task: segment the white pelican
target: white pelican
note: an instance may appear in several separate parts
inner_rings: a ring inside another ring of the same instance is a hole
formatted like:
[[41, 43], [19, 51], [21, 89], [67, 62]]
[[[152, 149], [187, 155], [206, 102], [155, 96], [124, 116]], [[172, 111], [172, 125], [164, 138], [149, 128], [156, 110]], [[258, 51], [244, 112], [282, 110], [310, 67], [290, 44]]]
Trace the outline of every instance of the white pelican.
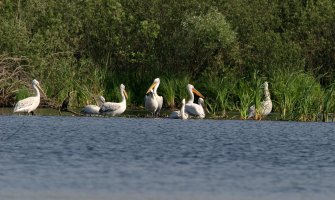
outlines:
[[[264, 92], [265, 100], [261, 102], [260, 109], [259, 113], [260, 113], [261, 116], [265, 116], [269, 114], [272, 110], [272, 102], [270, 97], [270, 93], [268, 87], [268, 82], [264, 82], [263, 86], [264, 88]], [[255, 117], [256, 112], [255, 107], [255, 105], [253, 105], [249, 108], [249, 112], [248, 119], [251, 118]]]
[[145, 97], [145, 109], [153, 114], [151, 115], [154, 116], [156, 111], [158, 107], [158, 102], [156, 96], [153, 91], [152, 88], [149, 92]]
[[107, 102], [103, 103], [99, 111], [101, 113], [107, 114], [111, 114], [113, 116], [121, 114], [126, 110], [126, 99], [128, 99], [128, 97], [127, 93], [123, 84], [120, 85], [120, 90], [122, 98], [122, 101], [119, 103], [111, 102]]
[[46, 96], [44, 92], [40, 86], [38, 81], [35, 78], [32, 82], [32, 85], [37, 95], [23, 99], [17, 102], [14, 108], [14, 112], [25, 112], [30, 113], [34, 116], [34, 112], [39, 105], [40, 103], [40, 91], [42, 92], [44, 96]]
[[203, 98], [199, 97], [198, 100], [198, 105], [201, 105], [203, 108], [205, 112], [206, 113], [210, 113], [206, 106]]
[[158, 78], [156, 78], [146, 93], [147, 94], [152, 91], [153, 95], [146, 95], [145, 98], [145, 109], [150, 112], [154, 115], [159, 115], [161, 109], [163, 104], [163, 97], [158, 95], [157, 92], [157, 90], [160, 84], [160, 79]]
[[98, 105], [88, 105], [84, 107], [81, 111], [82, 114], [90, 115], [94, 114], [92, 115], [97, 114], [101, 114], [99, 113], [100, 107], [101, 107], [104, 102], [105, 104], [105, 98], [103, 96], [99, 96], [99, 98]]
[[169, 117], [173, 119], [188, 119], [188, 115], [189, 114], [185, 113], [185, 99], [182, 100], [182, 105], [180, 111], [173, 111], [170, 115]]
[[188, 83], [187, 88], [188, 92], [190, 96], [190, 98], [186, 104], [185, 107], [185, 111], [190, 115], [195, 116], [200, 118], [204, 118], [205, 116], [205, 114], [203, 106], [198, 104], [194, 103], [194, 97], [193, 93], [194, 93], [200, 97], [205, 98], [200, 92], [195, 89], [193, 85], [189, 84]]

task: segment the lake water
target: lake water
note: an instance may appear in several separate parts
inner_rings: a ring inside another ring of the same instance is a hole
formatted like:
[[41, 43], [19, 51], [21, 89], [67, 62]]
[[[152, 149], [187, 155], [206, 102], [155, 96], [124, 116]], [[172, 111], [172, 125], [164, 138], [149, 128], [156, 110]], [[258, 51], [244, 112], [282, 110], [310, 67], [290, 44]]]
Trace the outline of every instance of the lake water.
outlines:
[[313, 123], [266, 121], [218, 120], [178, 120], [164, 119], [108, 117], [38, 116], [0, 115], [0, 199], [25, 199], [44, 200], [53, 199], [86, 200], [90, 199], [151, 200], [166, 200], [170, 199], [185, 200], [284, 200], [335, 200], [335, 123]]

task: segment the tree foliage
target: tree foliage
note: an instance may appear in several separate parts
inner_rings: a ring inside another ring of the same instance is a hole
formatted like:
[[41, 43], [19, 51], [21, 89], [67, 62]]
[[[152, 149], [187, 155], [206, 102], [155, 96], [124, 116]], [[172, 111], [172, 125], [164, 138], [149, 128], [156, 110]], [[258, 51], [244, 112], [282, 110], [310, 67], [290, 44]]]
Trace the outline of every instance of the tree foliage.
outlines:
[[186, 76], [193, 80], [206, 80], [197, 78], [215, 76], [220, 79], [224, 76], [246, 77], [254, 71], [258, 70], [260, 76], [271, 78], [280, 70], [304, 71], [317, 77], [321, 74], [325, 74], [320, 80], [325, 87], [334, 81], [335, 67], [335, 3], [331, 0], [258, 0], [252, 1], [246, 0], [224, 1], [183, 0], [177, 1], [150, 0], [146, 1], [134, 0], [93, 0], [81, 1], [51, 0], [0, 0], [0, 55], [12, 58], [26, 58], [16, 66], [28, 66], [23, 69], [32, 78], [40, 79], [50, 97], [59, 101], [66, 95], [68, 90], [77, 90], [77, 104], [85, 103], [92, 100], [92, 94], [100, 94], [112, 90], [116, 84], [123, 82], [133, 91], [133, 103], [138, 104], [142, 102], [143, 94], [136, 91], [136, 87], [145, 88], [155, 77], [162, 76], [169, 78]]

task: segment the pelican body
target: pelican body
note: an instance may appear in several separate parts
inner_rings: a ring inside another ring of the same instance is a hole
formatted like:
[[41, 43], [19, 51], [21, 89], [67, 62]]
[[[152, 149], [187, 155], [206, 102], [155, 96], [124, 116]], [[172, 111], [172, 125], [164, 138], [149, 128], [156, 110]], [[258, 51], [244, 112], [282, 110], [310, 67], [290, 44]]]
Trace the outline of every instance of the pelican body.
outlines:
[[147, 94], [145, 97], [145, 109], [151, 113], [153, 117], [155, 115], [158, 108], [158, 102], [156, 96], [153, 91], [152, 88]]
[[[265, 100], [261, 102], [260, 109], [260, 115], [262, 116], [266, 116], [271, 113], [272, 109], [272, 102], [270, 97], [270, 93], [268, 87], [268, 82], [264, 82], [263, 86], [264, 88], [264, 92]], [[255, 105], [253, 105], [249, 108], [249, 112], [248, 119], [255, 117], [256, 113]]]
[[170, 114], [169, 118], [176, 119], [188, 119], [188, 115], [189, 114], [185, 113], [185, 99], [182, 100], [182, 105], [180, 111], [174, 111]]
[[146, 93], [147, 94], [145, 97], [145, 109], [151, 113], [152, 113], [153, 116], [158, 116], [162, 107], [163, 103], [163, 97], [158, 95], [157, 92], [157, 90], [160, 84], [160, 79], [158, 78], [156, 78]]
[[[195, 89], [193, 85], [189, 84], [188, 83], [187, 88], [188, 92], [190, 96], [190, 98], [186, 104], [185, 107], [185, 111], [190, 115], [201, 118], [201, 119], [205, 117], [205, 111], [203, 105], [194, 103], [194, 93], [200, 97], [205, 98], [200, 92]], [[203, 102], [203, 99], [202, 100]]]
[[103, 96], [99, 96], [99, 98], [98, 105], [88, 105], [84, 107], [81, 111], [82, 114], [91, 115], [95, 115], [100, 114], [99, 110], [103, 103], [105, 103], [105, 98]]
[[120, 103], [112, 102], [107, 102], [103, 103], [99, 111], [100, 113], [105, 114], [110, 114], [113, 116], [122, 114], [126, 109], [126, 100], [128, 97], [127, 93], [123, 84], [120, 85], [120, 90], [122, 98], [122, 100]]
[[40, 103], [40, 91], [42, 92], [44, 96], [46, 96], [44, 92], [40, 86], [38, 81], [35, 78], [32, 82], [32, 85], [35, 91], [36, 95], [25, 99], [23, 99], [17, 102], [14, 108], [14, 112], [23, 112], [30, 113], [34, 116], [34, 112], [39, 105]]

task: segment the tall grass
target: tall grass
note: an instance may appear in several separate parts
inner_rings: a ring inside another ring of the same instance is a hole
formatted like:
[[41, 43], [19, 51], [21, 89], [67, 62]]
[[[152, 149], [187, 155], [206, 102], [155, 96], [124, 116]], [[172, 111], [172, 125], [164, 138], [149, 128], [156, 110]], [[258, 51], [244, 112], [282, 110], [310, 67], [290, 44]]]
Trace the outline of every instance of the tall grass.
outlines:
[[241, 120], [242, 119], [246, 119], [248, 115], [249, 108], [254, 98], [254, 94], [253, 90], [245, 79], [239, 79], [237, 83], [234, 91], [234, 95], [237, 97], [237, 101], [235, 105], [236, 109], [239, 111]]
[[264, 81], [262, 77], [261, 78], [258, 71], [254, 71], [252, 75], [251, 83], [252, 87], [251, 86], [253, 98], [253, 105], [255, 105], [255, 117], [253, 117], [257, 120], [262, 118], [262, 116], [260, 112], [261, 105], [261, 101], [263, 97], [264, 96], [262, 87], [261, 87]]
[[175, 106], [176, 89], [176, 84], [175, 80], [166, 78], [162, 78], [161, 81], [161, 86], [166, 104], [167, 104], [167, 107], [172, 108], [176, 107]]
[[281, 119], [285, 120], [292, 119], [294, 115], [293, 116], [293, 111], [295, 104], [297, 98], [298, 98], [296, 90], [296, 85], [294, 85], [296, 77], [297, 77], [297, 73], [291, 73], [283, 71], [279, 71], [273, 75], [271, 82], [272, 82], [273, 94], [274, 101], [278, 106], [279, 111]]
[[11, 57], [8, 55], [0, 55], [0, 104], [7, 106], [15, 103], [13, 102], [19, 100], [28, 96], [28, 92], [27, 88], [31, 88], [31, 83], [32, 79], [28, 73], [25, 70], [30, 68], [30, 66], [22, 63], [27, 63], [27, 58], [17, 57]]
[[231, 81], [227, 75], [226, 77], [220, 76], [214, 76], [209, 75], [205, 76], [204, 80], [208, 80], [205, 82], [203, 81], [202, 87], [201, 87], [204, 92], [205, 90], [208, 97], [206, 101], [206, 104], [214, 115], [218, 115], [224, 117], [228, 117], [227, 111], [232, 109], [232, 105], [230, 105], [229, 98], [231, 95], [230, 96], [230, 92], [234, 89], [236, 81], [232, 80]]
[[296, 81], [297, 88], [298, 96], [294, 111], [295, 119], [301, 121], [314, 121], [318, 120], [318, 115], [320, 114], [321, 110], [320, 111], [320, 106], [322, 102], [323, 92], [319, 83], [314, 77], [310, 75], [305, 73], [302, 73], [297, 76]]
[[332, 114], [332, 121], [334, 121], [335, 107], [335, 82], [334, 82], [324, 90], [324, 95], [322, 99], [322, 109], [321, 107], [322, 113], [322, 121], [326, 122], [329, 121], [329, 114]]
[[175, 90], [176, 96], [176, 100], [179, 104], [185, 97], [185, 100], [189, 99], [187, 89], [187, 83], [188, 85], [191, 81], [191, 78], [187, 75], [186, 75], [174, 79], [175, 83], [176, 91]]
[[309, 74], [301, 71], [296, 72], [284, 71], [278, 71], [272, 80], [273, 86], [274, 97], [278, 106], [281, 117], [281, 119], [285, 120], [289, 120], [312, 121], [317, 120], [317, 117], [320, 112], [320, 107], [321, 103], [320, 99], [322, 99], [323, 93], [320, 85], [316, 78]]

